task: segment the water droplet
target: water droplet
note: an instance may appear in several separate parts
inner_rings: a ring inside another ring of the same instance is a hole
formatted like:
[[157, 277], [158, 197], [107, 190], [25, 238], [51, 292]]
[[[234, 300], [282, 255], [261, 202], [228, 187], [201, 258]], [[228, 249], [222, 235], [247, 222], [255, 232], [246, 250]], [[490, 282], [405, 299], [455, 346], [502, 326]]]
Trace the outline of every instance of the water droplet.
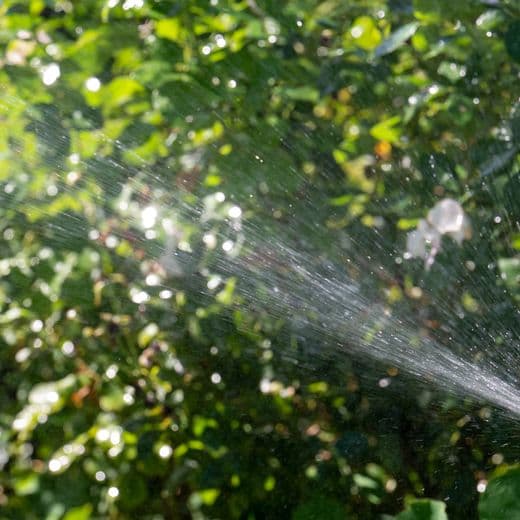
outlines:
[[55, 83], [61, 74], [60, 68], [57, 63], [52, 63], [42, 67], [40, 71], [42, 81], [45, 85], [49, 86]]
[[229, 217], [235, 219], [240, 218], [242, 211], [240, 207], [238, 206], [233, 206], [229, 209], [228, 213]]
[[161, 446], [158, 451], [159, 456], [164, 459], [171, 457], [173, 450], [171, 446], [165, 444]]
[[73, 355], [75, 351], [75, 347], [73, 342], [69, 340], [68, 340], [63, 343], [62, 348], [62, 352], [67, 356], [71, 356]]
[[110, 488], [109, 486], [108, 493], [109, 497], [113, 498], [117, 498], [119, 495], [119, 490], [117, 487], [113, 486], [111, 486]]
[[31, 330], [36, 333], [40, 332], [43, 328], [43, 324], [44, 325], [42, 320], [34, 320], [31, 324]]
[[487, 485], [487, 481], [485, 480], [480, 480], [477, 485], [477, 490], [479, 493], [483, 493], [486, 491]]
[[219, 34], [215, 35], [215, 40], [216, 44], [219, 48], [223, 48], [225, 47], [227, 43], [225, 39], [222, 34]]
[[222, 248], [225, 252], [229, 252], [233, 249], [234, 243], [232, 240], [227, 240], [222, 244]]
[[163, 290], [159, 293], [159, 297], [162, 299], [169, 299], [173, 296], [173, 292], [170, 290]]
[[147, 286], [157, 286], [159, 285], [161, 281], [160, 277], [156, 274], [155, 273], [151, 273], [146, 276], [145, 282]]
[[156, 208], [152, 206], [148, 206], [142, 210], [141, 214], [141, 218], [142, 224], [145, 229], [150, 228], [154, 226], [157, 218], [158, 213]]
[[54, 458], [50, 460], [48, 464], [49, 471], [53, 472], [57, 472], [61, 469], [62, 465], [60, 461], [58, 459], [54, 459]]
[[118, 370], [118, 366], [114, 364], [112, 364], [106, 369], [105, 374], [108, 379], [113, 379], [117, 374]]

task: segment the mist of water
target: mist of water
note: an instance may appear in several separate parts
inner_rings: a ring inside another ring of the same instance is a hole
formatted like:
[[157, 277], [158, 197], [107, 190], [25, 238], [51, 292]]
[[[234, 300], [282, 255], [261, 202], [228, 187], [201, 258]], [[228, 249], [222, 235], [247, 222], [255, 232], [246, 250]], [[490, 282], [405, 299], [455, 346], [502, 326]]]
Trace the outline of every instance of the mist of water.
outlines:
[[[244, 262], [235, 262], [232, 268], [223, 261], [220, 268], [240, 278], [253, 278], [255, 284], [267, 284], [268, 294], [246, 293], [245, 297], [258, 302], [259, 298], [272, 315], [286, 317], [292, 316], [323, 338], [323, 350], [314, 351], [312, 356], [334, 357], [339, 355], [376, 360], [395, 367], [433, 385], [438, 388], [460, 396], [469, 396], [494, 405], [520, 417], [520, 393], [516, 383], [516, 364], [510, 364], [518, 352], [518, 343], [508, 344], [508, 352], [502, 356], [503, 365], [487, 360], [478, 365], [467, 358], [476, 352], [470, 348], [465, 356], [458, 354], [429, 335], [419, 333], [418, 316], [400, 316], [397, 310], [366, 295], [358, 282], [348, 276], [345, 270], [328, 263], [323, 274], [314, 268], [315, 260], [276, 241], [268, 246], [272, 253], [256, 270]], [[474, 342], [476, 338], [468, 338], [468, 346]], [[257, 249], [262, 242], [251, 244]], [[480, 349], [485, 351], [485, 346], [481, 344]], [[365, 276], [376, 276], [373, 272]]]
[[[262, 308], [272, 316], [284, 318], [313, 331], [323, 339], [321, 347], [310, 354], [325, 359], [340, 356], [350, 356], [383, 362], [459, 396], [469, 396], [494, 405], [520, 417], [520, 393], [517, 387], [517, 365], [520, 349], [518, 331], [508, 331], [511, 343], [503, 353], [478, 363], [473, 360], [474, 354], [486, 349], [486, 340], [480, 335], [466, 338], [468, 346], [467, 354], [444, 344], [431, 334], [422, 334], [417, 316], [397, 314], [398, 310], [362, 288], [361, 279], [385, 276], [385, 269], [376, 263], [367, 251], [379, 248], [378, 254], [396, 255], [382, 239], [372, 238], [372, 242], [352, 244], [343, 253], [347, 265], [340, 266], [327, 260], [326, 254], [320, 259], [316, 252], [299, 246], [298, 231], [303, 223], [295, 219], [287, 224], [289, 231], [279, 224], [269, 230], [242, 218], [241, 201], [237, 200], [238, 207], [229, 214], [227, 220], [236, 236], [232, 239], [223, 235], [209, 234], [203, 244], [220, 251], [211, 269], [224, 277], [238, 278], [238, 290], [246, 303]], [[119, 218], [128, 220], [128, 225], [150, 231], [159, 220], [157, 208], [165, 215], [172, 212], [197, 226], [205, 218], [203, 210], [185, 202], [182, 196], [174, 196], [166, 203], [164, 198], [151, 199], [146, 208], [139, 207], [140, 215], [135, 214], [135, 205], [120, 206], [117, 211]], [[105, 188], [120, 190], [131, 178], [171, 196], [171, 188], [161, 175], [144, 164], [130, 171], [125, 163], [101, 157], [96, 159], [101, 164], [109, 160], [111, 170], [117, 170], [125, 180], [116, 182], [107, 177]], [[175, 238], [161, 245], [162, 251], [155, 256], [171, 276], [190, 276], [177, 261], [179, 240]], [[450, 327], [450, 305], [446, 302], [436, 302]], [[319, 227], [307, 224], [304, 228], [306, 234], [320, 234]], [[114, 140], [113, 146], [128, 154], [129, 148]], [[312, 201], [306, 201], [308, 214], [312, 214]], [[352, 266], [359, 274], [351, 277], [349, 270]], [[487, 280], [482, 280], [482, 292], [486, 291]], [[313, 359], [298, 359], [307, 364], [312, 364]], [[156, 235], [141, 238], [144, 244]], [[62, 230], [55, 228], [51, 232], [59, 234]], [[335, 248], [341, 251], [343, 246], [338, 243]], [[224, 201], [216, 199], [215, 207]]]

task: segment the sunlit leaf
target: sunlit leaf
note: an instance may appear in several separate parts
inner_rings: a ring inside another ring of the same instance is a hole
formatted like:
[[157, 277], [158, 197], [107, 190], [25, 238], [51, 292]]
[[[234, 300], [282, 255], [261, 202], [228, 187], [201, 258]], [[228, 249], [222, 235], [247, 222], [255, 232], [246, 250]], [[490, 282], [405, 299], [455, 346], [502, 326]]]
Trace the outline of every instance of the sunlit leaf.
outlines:
[[166, 18], [158, 21], [156, 24], [155, 28], [157, 36], [171, 40], [178, 43], [182, 43], [184, 39], [184, 32], [181, 21], [177, 18]]
[[63, 520], [86, 520], [90, 519], [93, 508], [91, 504], [84, 504], [84, 505], [69, 509], [63, 517]]
[[379, 140], [386, 141], [390, 143], [394, 143], [398, 142], [401, 132], [400, 128], [398, 126], [401, 121], [401, 116], [393, 116], [378, 123], [371, 128], [370, 133], [372, 136]]
[[351, 37], [357, 46], [365, 50], [371, 50], [376, 48], [381, 41], [382, 37], [381, 33], [377, 27], [375, 20], [367, 16], [360, 16], [354, 20], [349, 30], [350, 37]]

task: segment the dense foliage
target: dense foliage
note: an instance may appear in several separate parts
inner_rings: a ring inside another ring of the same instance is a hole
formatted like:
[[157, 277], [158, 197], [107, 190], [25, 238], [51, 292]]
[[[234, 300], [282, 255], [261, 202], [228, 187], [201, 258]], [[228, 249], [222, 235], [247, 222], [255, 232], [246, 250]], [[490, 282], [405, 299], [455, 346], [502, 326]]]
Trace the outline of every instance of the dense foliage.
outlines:
[[[288, 2], [242, 0], [5, 0], [0, 5], [0, 507], [1, 519], [165, 518], [424, 519], [466, 518], [509, 519], [520, 517], [517, 435], [512, 419], [482, 402], [442, 394], [432, 381], [420, 384], [397, 367], [345, 355], [325, 355], [337, 346], [311, 328], [296, 327], [290, 299], [271, 313], [264, 272], [283, 278], [287, 256], [277, 257], [281, 245], [291, 243], [318, 270], [329, 260], [389, 312], [413, 316], [416, 337], [432, 337], [476, 364], [495, 367], [500, 377], [514, 383], [518, 364], [520, 248], [520, 88], [520, 10], [514, 0], [465, 1], [441, 0], [299, 0]], [[446, 236], [429, 262], [405, 258], [407, 236], [439, 201], [452, 198], [461, 204], [474, 232], [459, 243]]]

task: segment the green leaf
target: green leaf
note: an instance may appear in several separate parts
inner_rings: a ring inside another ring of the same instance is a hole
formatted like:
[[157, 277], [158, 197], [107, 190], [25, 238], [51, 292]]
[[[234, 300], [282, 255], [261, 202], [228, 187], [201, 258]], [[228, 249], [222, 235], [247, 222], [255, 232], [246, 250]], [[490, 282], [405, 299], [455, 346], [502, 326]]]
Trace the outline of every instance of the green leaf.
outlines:
[[345, 520], [346, 517], [343, 505], [338, 501], [332, 498], [319, 496], [299, 505], [292, 515], [292, 520]]
[[156, 337], [159, 332], [159, 326], [155, 323], [150, 323], [140, 331], [137, 337], [137, 342], [140, 347], [144, 348]]
[[504, 22], [504, 15], [502, 11], [498, 9], [489, 9], [479, 16], [476, 21], [475, 24], [480, 30], [485, 31], [489, 31], [495, 29], [496, 27]]
[[28, 399], [29, 403], [36, 405], [48, 405], [54, 408], [59, 408], [64, 395], [70, 393], [76, 383], [76, 377], [72, 374], [70, 374], [62, 379], [57, 381], [46, 383], [42, 383], [35, 385], [29, 394]]
[[353, 197], [353, 195], [349, 194], [333, 198], [329, 201], [332, 206], [340, 207], [348, 204], [352, 201]]
[[209, 488], [211, 489], [207, 489], [201, 490], [197, 492], [200, 498], [202, 503], [207, 506], [210, 506], [214, 504], [220, 494], [220, 490], [219, 489]]
[[156, 34], [158, 37], [168, 39], [172, 41], [180, 43], [184, 41], [184, 31], [181, 23], [178, 18], [168, 18], [160, 20], [156, 23]]
[[135, 80], [128, 77], [118, 77], [103, 88], [102, 102], [105, 109], [110, 110], [117, 108], [134, 99], [137, 94], [143, 92], [143, 86]]
[[360, 488], [366, 489], [370, 489], [375, 490], [381, 487], [379, 483], [375, 480], [367, 476], [357, 473], [353, 475], [354, 483]]
[[514, 296], [520, 297], [520, 257], [515, 257], [511, 258], [502, 258], [498, 260], [498, 265], [501, 275], [501, 277], [505, 284]]
[[227, 281], [223, 290], [218, 293], [215, 298], [218, 302], [224, 305], [232, 305], [234, 298], [234, 294], [236, 283], [236, 278], [231, 278], [227, 280]]
[[267, 477], [264, 482], [264, 490], [268, 492], [272, 491], [275, 487], [276, 485], [276, 481], [275, 477], [271, 475], [272, 476]]
[[315, 88], [308, 86], [301, 86], [303, 87], [287, 88], [282, 91], [284, 95], [290, 99], [300, 101], [304, 101], [314, 103], [318, 101], [319, 97], [319, 92]]
[[485, 491], [482, 495], [479, 502], [479, 512], [480, 520], [516, 520], [520, 519], [520, 466], [512, 466], [514, 467], [501, 468], [490, 480]]
[[509, 54], [515, 61], [520, 62], [520, 21], [515, 21], [511, 23], [507, 31], [504, 36], [504, 42], [507, 50]]
[[73, 508], [67, 511], [62, 520], [88, 520], [91, 516], [91, 514], [93, 509], [91, 504], [89, 503]]
[[365, 50], [372, 50], [378, 46], [382, 38], [381, 33], [377, 27], [376, 23], [370, 16], [360, 16], [354, 20], [349, 32], [351, 37], [357, 46]]
[[396, 516], [396, 520], [448, 520], [448, 517], [445, 511], [446, 507], [445, 502], [427, 499], [416, 499], [409, 502], [405, 510]]
[[326, 382], [322, 381], [321, 382], [317, 382], [309, 384], [308, 388], [309, 392], [314, 393], [326, 393], [328, 390], [328, 385]]
[[22, 496], [30, 495], [36, 493], [40, 488], [40, 480], [38, 475], [34, 473], [31, 473], [16, 479], [15, 478], [13, 487], [17, 495]]
[[373, 137], [381, 141], [387, 141], [391, 143], [396, 143], [399, 139], [401, 132], [397, 126], [401, 121], [401, 116], [393, 116], [378, 123], [371, 128], [370, 133]]
[[447, 78], [450, 82], [454, 83], [460, 80], [464, 77], [465, 73], [465, 66], [454, 62], [450, 62], [444, 61], [440, 63], [437, 73]]
[[119, 485], [120, 495], [120, 499], [126, 508], [134, 508], [142, 503], [147, 499], [148, 493], [147, 485], [145, 479], [140, 475], [133, 472], [125, 475], [122, 479]]
[[193, 419], [193, 432], [196, 437], [199, 437], [203, 435], [206, 428], [218, 428], [218, 424], [216, 420], [212, 418], [208, 418], [196, 415]]
[[108, 387], [105, 391], [104, 395], [101, 396], [99, 400], [100, 408], [107, 412], [113, 412], [121, 410], [125, 407], [124, 394], [123, 389], [118, 386], [114, 384]]
[[374, 53], [376, 57], [379, 57], [393, 52], [400, 47], [410, 38], [414, 35], [420, 25], [418, 22], [411, 22], [401, 27], [395, 31], [387, 38], [375, 49]]

